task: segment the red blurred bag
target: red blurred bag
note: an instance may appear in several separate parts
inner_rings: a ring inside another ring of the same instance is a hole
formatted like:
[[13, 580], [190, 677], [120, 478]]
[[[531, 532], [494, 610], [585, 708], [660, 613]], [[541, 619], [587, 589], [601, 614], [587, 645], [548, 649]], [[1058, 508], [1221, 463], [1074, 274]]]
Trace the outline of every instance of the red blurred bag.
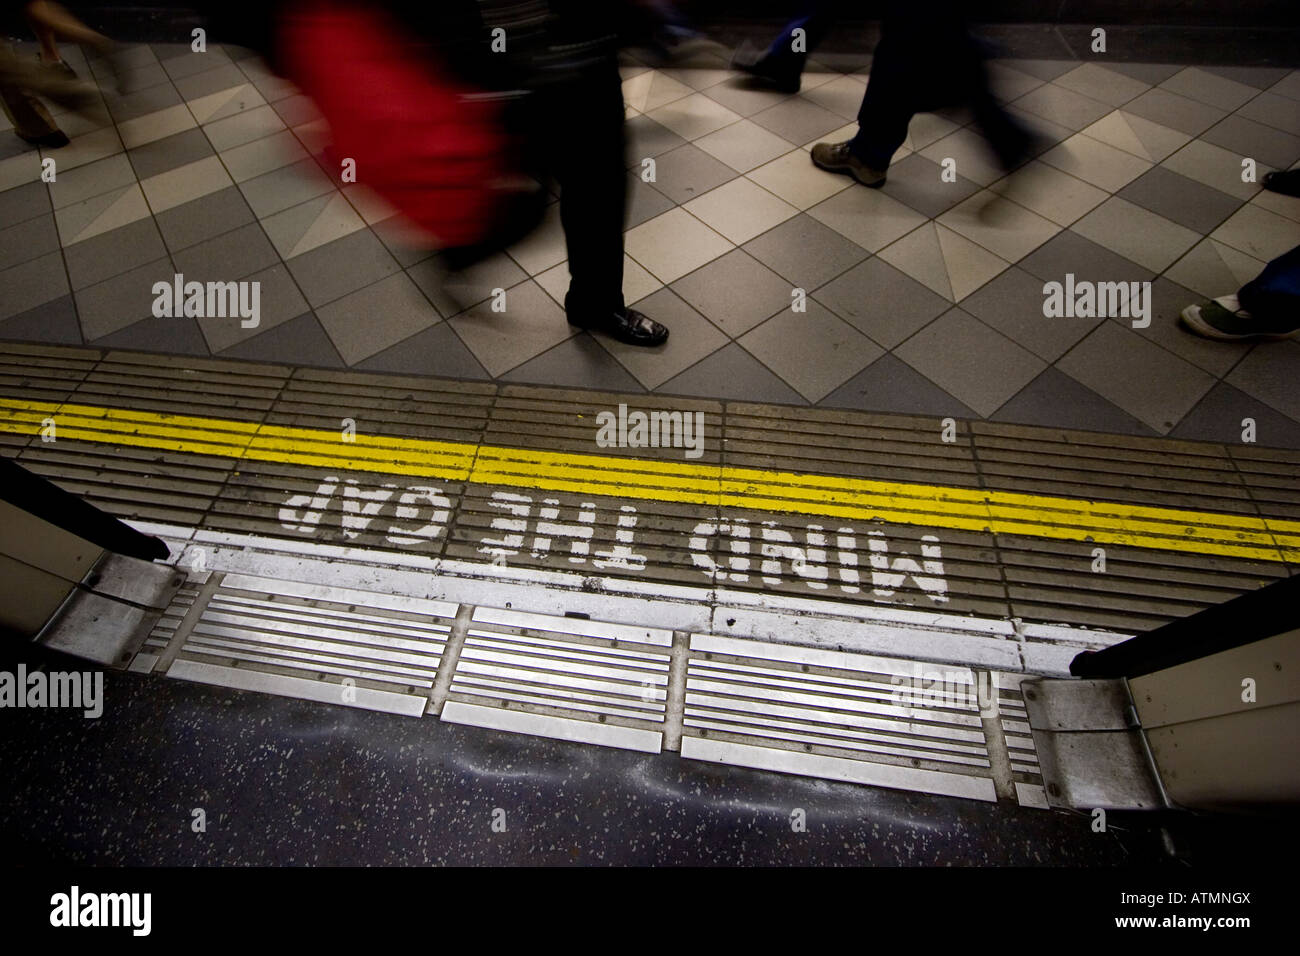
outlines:
[[383, 9], [330, 3], [297, 4], [281, 21], [276, 42], [286, 76], [314, 100], [331, 128], [332, 146], [326, 151], [336, 170], [344, 156], [356, 160], [358, 182], [367, 185], [445, 246], [470, 246], [486, 241], [506, 218], [512, 198], [519, 195], [519, 182], [508, 164], [512, 148], [503, 123], [501, 103], [453, 79], [433, 59], [414, 48], [398, 24]]

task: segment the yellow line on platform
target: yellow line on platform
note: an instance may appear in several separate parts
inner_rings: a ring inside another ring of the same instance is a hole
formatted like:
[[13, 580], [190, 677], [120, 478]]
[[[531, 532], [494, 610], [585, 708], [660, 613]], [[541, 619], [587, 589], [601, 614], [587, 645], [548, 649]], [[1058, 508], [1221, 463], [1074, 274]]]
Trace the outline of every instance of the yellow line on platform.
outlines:
[[236, 459], [279, 462], [327, 469], [429, 477], [449, 481], [718, 507], [729, 507], [843, 520], [870, 521], [1273, 561], [1300, 561], [1300, 525], [1298, 521], [1051, 496], [635, 458], [526, 449], [365, 434], [344, 442], [341, 432], [267, 425], [221, 419], [85, 405], [32, 402], [0, 398], [0, 432], [39, 436], [47, 420], [54, 419], [55, 437]]

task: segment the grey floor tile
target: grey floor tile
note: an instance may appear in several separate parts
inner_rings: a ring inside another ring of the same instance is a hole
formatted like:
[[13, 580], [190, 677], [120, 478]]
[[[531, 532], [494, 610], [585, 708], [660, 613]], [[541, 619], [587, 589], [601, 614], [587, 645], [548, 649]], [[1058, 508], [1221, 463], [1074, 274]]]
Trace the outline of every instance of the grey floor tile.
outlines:
[[313, 159], [308, 158], [279, 168], [241, 183], [238, 187], [256, 216], [264, 218], [333, 191], [334, 185]]
[[[122, 79], [125, 91], [130, 93], [163, 83], [171, 83], [170, 78], [162, 67], [160, 63], [154, 62], [123, 70]], [[100, 81], [107, 86], [111, 85], [112, 81], [107, 75]]]
[[1225, 111], [1163, 89], [1154, 88], [1125, 104], [1125, 110], [1148, 120], [1177, 130], [1191, 136], [1198, 136], [1227, 115]]
[[496, 288], [509, 290], [517, 286], [527, 278], [527, 274], [505, 253], [497, 253], [469, 267], [449, 273], [439, 257], [432, 257], [410, 268], [407, 273], [444, 317], [455, 315], [488, 298]]
[[1150, 86], [1156, 86], [1182, 70], [1184, 66], [1177, 64], [1147, 63], [1135, 62], [1133, 63], [1109, 63], [1101, 64], [1104, 68], [1143, 82]]
[[52, 211], [47, 184], [41, 182], [32, 182], [0, 192], [0, 223], [14, 224]]
[[955, 306], [893, 350], [894, 354], [983, 417], [990, 415], [1043, 370], [1047, 364], [1029, 351]]
[[0, 289], [4, 289], [4, 295], [0, 295], [0, 319], [6, 319], [69, 293], [68, 272], [64, 267], [64, 257], [59, 251], [50, 253], [0, 271]]
[[0, 321], [0, 339], [57, 344], [81, 345], [83, 341], [74, 300], [71, 295], [65, 295]]
[[1015, 106], [1054, 122], [1079, 131], [1111, 112], [1111, 106], [1083, 94], [1052, 83], [1045, 83], [1013, 102]]
[[625, 128], [627, 137], [626, 160], [629, 167], [639, 168], [643, 159], [647, 157], [656, 157], [684, 144], [686, 140], [668, 128], [644, 115], [640, 115], [628, 121]]
[[943, 170], [940, 165], [916, 152], [890, 166], [887, 181], [880, 191], [902, 202], [929, 218], [935, 218], [980, 190], [980, 185], [959, 175], [954, 183], [945, 182], [940, 178]]
[[174, 281], [175, 270], [169, 257], [165, 257], [114, 276], [97, 284], [75, 292], [77, 309], [85, 339], [89, 341], [106, 336], [152, 315], [154, 296], [152, 289], [157, 281]]
[[990, 61], [1027, 73], [1044, 81], [1061, 77], [1079, 66], [1079, 60], [1040, 60], [1033, 57], [1001, 56]]
[[[1227, 374], [1251, 349], [1251, 344], [1211, 340], [1190, 332], [1180, 321], [1180, 312], [1189, 304], [1204, 301], [1204, 297], [1163, 276], [1152, 282], [1152, 319], [1149, 328], [1133, 330], [1143, 337], [1158, 344], [1217, 377]], [[1114, 320], [1125, 326], [1131, 327], [1127, 320]]]
[[1073, 317], [1049, 318], [1043, 315], [1045, 296], [1043, 291], [1044, 281], [1016, 267], [1011, 267], [962, 302], [962, 308], [1015, 342], [1050, 363], [1059, 358], [1096, 327], [1103, 320]]
[[346, 364], [353, 365], [386, 348], [442, 321], [442, 317], [406, 273], [399, 271], [379, 281], [333, 301], [317, 310], [317, 316]]
[[317, 308], [348, 293], [377, 281], [400, 270], [400, 266], [369, 229], [362, 229], [296, 257], [289, 262], [289, 267], [312, 307]]
[[1293, 340], [1261, 343], [1234, 368], [1225, 381], [1295, 420], [1300, 421], [1300, 389], [1296, 386], [1300, 378], [1300, 342]]
[[49, 186], [49, 198], [54, 207], [60, 210], [107, 193], [120, 193], [123, 189], [134, 185], [137, 180], [135, 171], [123, 152], [73, 168], [59, 174], [56, 182]]
[[638, 170], [634, 168], [628, 175], [628, 184], [627, 211], [625, 219], [625, 229], [630, 229], [674, 207], [675, 203], [652, 185], [643, 181]]
[[224, 350], [220, 353], [221, 357], [280, 363], [289, 365], [328, 368], [342, 368], [344, 364], [330, 339], [313, 314], [306, 313]]
[[1157, 272], [1162, 272], [1172, 265], [1203, 238], [1200, 234], [1122, 199], [1111, 197], [1071, 226], [1071, 230], [1121, 255]]
[[1201, 66], [1203, 70], [1248, 86], [1261, 90], [1265, 90], [1284, 78], [1290, 73], [1290, 69], [1286, 67], [1216, 66]]
[[178, 272], [198, 281], [227, 281], [238, 280], [277, 264], [280, 259], [258, 223], [254, 222], [172, 254]]
[[655, 390], [664, 382], [693, 365], [729, 342], [726, 335], [671, 290], [665, 287], [637, 302], [637, 308], [669, 328], [670, 336], [667, 342], [654, 348], [637, 347], [619, 342], [598, 331], [592, 334], [646, 389]]
[[750, 117], [752, 121], [794, 144], [804, 144], [823, 137], [845, 125], [845, 118], [806, 100], [796, 97], [755, 113]]
[[250, 275], [244, 281], [259, 283], [259, 325], [245, 329], [238, 318], [214, 316], [201, 318], [198, 323], [210, 350], [215, 354], [258, 336], [307, 312], [307, 302], [283, 263]]
[[1237, 109], [1257, 93], [1257, 89], [1202, 69], [1196, 66], [1189, 66], [1161, 84], [1161, 88], [1229, 111]]
[[1003, 64], [1029, 74], [1045, 81], [1050, 81], [1071, 71], [1080, 65], [1078, 60], [1060, 58], [1000, 57], [992, 61]]
[[506, 382], [595, 389], [620, 392], [640, 392], [645, 391], [638, 381], [591, 335], [583, 333], [562, 342], [536, 357], [501, 376], [499, 381]]
[[0, 133], [0, 160], [5, 160], [28, 153], [36, 154], [37, 148], [21, 139], [9, 129]]
[[220, 47], [211, 46], [204, 52], [198, 53], [188, 49], [168, 59], [158, 58], [161, 64], [173, 81], [222, 66], [232, 62], [229, 57]]
[[1152, 279], [1155, 275], [1152, 271], [1113, 252], [1067, 229], [1057, 235], [1020, 261], [1019, 267], [1044, 281], [1063, 281], [1066, 274], [1071, 273], [1078, 279], [1093, 281], [1143, 281]]
[[64, 249], [69, 277], [74, 290], [84, 288], [167, 255], [167, 250], [151, 217], [74, 244]]
[[236, 88], [249, 82], [247, 78], [235, 64], [229, 63], [213, 69], [206, 70], [176, 79], [174, 85], [184, 99], [190, 101], [222, 91]]
[[776, 273], [809, 293], [868, 257], [868, 251], [847, 239], [840, 233], [802, 212], [745, 244], [742, 248]]
[[137, 178], [142, 180], [200, 160], [213, 154], [213, 149], [200, 128], [193, 128], [126, 151]]
[[652, 185], [658, 191], [679, 204], [685, 203], [724, 183], [731, 181], [739, 175], [734, 169], [692, 144], [685, 144], [656, 157], [656, 180]]
[[1133, 435], [1152, 436], [1157, 433], [1126, 412], [1055, 368], [1049, 367], [999, 409], [989, 420], [999, 422]]
[[416, 335], [369, 358], [355, 366], [358, 370], [387, 372], [471, 380], [484, 380], [489, 377], [481, 365], [449, 326], [444, 323]]
[[710, 87], [704, 91], [710, 98], [741, 116], [750, 117], [757, 113], [770, 108], [791, 98], [789, 94], [782, 93], [750, 84], [746, 78], [738, 78]]
[[913, 415], [940, 416], [972, 419], [979, 417], [974, 411], [892, 354], [887, 353], [821, 400], [819, 406]]
[[1263, 404], [1231, 386], [1221, 382], [1213, 387], [1171, 433], [1172, 437], [1235, 444], [1240, 443], [1245, 429], [1243, 420], [1254, 419], [1256, 443], [1264, 446], [1300, 449], [1300, 423]]
[[575, 334], [574, 329], [568, 325], [563, 312], [535, 281], [529, 280], [505, 290], [506, 308], [504, 312], [494, 312], [486, 301], [447, 320], [460, 338], [490, 375], [497, 376], [530, 360]]
[[736, 249], [718, 258], [673, 283], [671, 289], [731, 337], [735, 338], [780, 311], [792, 305], [791, 284], [742, 250]]
[[1300, 158], [1300, 137], [1246, 118], [1238, 113], [1225, 118], [1200, 135], [1200, 139], [1229, 150], [1241, 156], [1255, 158], [1258, 162], [1280, 169], [1287, 169]]
[[169, 249], [177, 251], [226, 233], [253, 222], [255, 218], [237, 187], [232, 186], [165, 211], [154, 218]]
[[150, 316], [90, 343], [96, 346], [182, 355], [205, 356], [211, 355], [206, 342], [195, 319], [191, 317], [165, 317], [159, 318]]
[[882, 349], [832, 312], [814, 301], [808, 301], [806, 313], [783, 311], [755, 328], [738, 340], [742, 346], [810, 402], [817, 403], [883, 354]]
[[949, 301], [877, 257], [873, 257], [859, 264], [817, 290], [814, 295], [817, 300], [884, 348], [892, 349], [950, 307]]
[[1160, 166], [1156, 166], [1123, 188], [1117, 196], [1202, 234], [1210, 233], [1242, 204], [1239, 199]]
[[1236, 115], [1258, 122], [1293, 135], [1300, 134], [1300, 101], [1268, 92], [1263, 92], [1239, 109]]
[[752, 402], [803, 405], [806, 401], [787, 384], [740, 346], [732, 342], [657, 388], [656, 393]]
[[7, 227], [0, 226], [0, 271], [57, 250], [60, 246], [57, 228], [52, 213], [33, 218], [29, 218]]
[[1114, 321], [1106, 321], [1055, 364], [1057, 368], [1116, 405], [1161, 434], [1167, 434], [1216, 382], [1213, 376]]
[[183, 102], [180, 94], [171, 83], [161, 83], [119, 96], [110, 91], [105, 93], [105, 100], [114, 122], [121, 124], [133, 119], [178, 105]]

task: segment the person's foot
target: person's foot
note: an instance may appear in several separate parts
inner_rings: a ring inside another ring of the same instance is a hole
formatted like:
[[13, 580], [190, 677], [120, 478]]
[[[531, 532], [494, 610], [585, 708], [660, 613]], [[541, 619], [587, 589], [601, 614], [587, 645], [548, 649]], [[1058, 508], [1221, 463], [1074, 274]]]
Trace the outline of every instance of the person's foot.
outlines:
[[1266, 174], [1261, 183], [1264, 189], [1293, 197], [1300, 197], [1300, 169], [1285, 171], [1274, 171]]
[[817, 143], [812, 147], [811, 156], [813, 163], [823, 170], [853, 176], [859, 183], [872, 188], [878, 188], [886, 182], [887, 170], [872, 168], [851, 152], [849, 140], [839, 143]]
[[1181, 313], [1182, 321], [1191, 331], [1208, 338], [1224, 341], [1263, 340], [1276, 340], [1290, 338], [1300, 334], [1300, 316], [1287, 325], [1262, 322], [1241, 308], [1236, 295], [1228, 295], [1201, 303], [1187, 306]]
[[798, 93], [801, 87], [801, 70], [796, 66], [784, 66], [772, 60], [765, 52], [747, 40], [743, 40], [733, 55], [731, 63], [732, 68], [745, 74], [749, 80], [761, 86], [785, 93]]
[[54, 60], [48, 60], [41, 55], [39, 58], [42, 67], [65, 78], [74, 80], [79, 77], [73, 67], [64, 60], [60, 59]]
[[635, 309], [624, 308], [592, 315], [568, 316], [568, 322], [572, 325], [592, 331], [600, 331], [619, 341], [632, 345], [651, 347], [659, 345], [666, 341], [669, 335], [669, 329]]
[[37, 135], [27, 135], [15, 130], [16, 135], [24, 141], [36, 146], [49, 149], [60, 148], [68, 145], [70, 141], [66, 134], [60, 130], [56, 129], [46, 133]]

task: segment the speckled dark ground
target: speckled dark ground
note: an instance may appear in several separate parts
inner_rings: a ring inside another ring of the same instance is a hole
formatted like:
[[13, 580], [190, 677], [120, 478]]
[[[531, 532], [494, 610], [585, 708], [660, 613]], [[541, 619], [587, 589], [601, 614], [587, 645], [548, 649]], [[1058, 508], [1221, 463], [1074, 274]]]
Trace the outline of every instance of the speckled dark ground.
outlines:
[[[262, 695], [218, 689], [157, 677], [110, 673], [105, 680], [105, 714], [95, 721], [68, 710], [0, 709], [0, 842], [10, 863], [126, 865], [393, 864], [1120, 865], [1187, 865], [1170, 857], [1153, 818], [1114, 820], [1108, 834], [1093, 834], [1085, 817], [868, 788], [685, 761], [673, 754], [647, 756]], [[1201, 856], [1233, 841], [1232, 827], [1201, 825], [1195, 841]], [[806, 810], [807, 831], [793, 833], [789, 817], [796, 807]], [[191, 831], [192, 809], [205, 809], [206, 833]], [[493, 810], [505, 810], [505, 832], [492, 831]]]

